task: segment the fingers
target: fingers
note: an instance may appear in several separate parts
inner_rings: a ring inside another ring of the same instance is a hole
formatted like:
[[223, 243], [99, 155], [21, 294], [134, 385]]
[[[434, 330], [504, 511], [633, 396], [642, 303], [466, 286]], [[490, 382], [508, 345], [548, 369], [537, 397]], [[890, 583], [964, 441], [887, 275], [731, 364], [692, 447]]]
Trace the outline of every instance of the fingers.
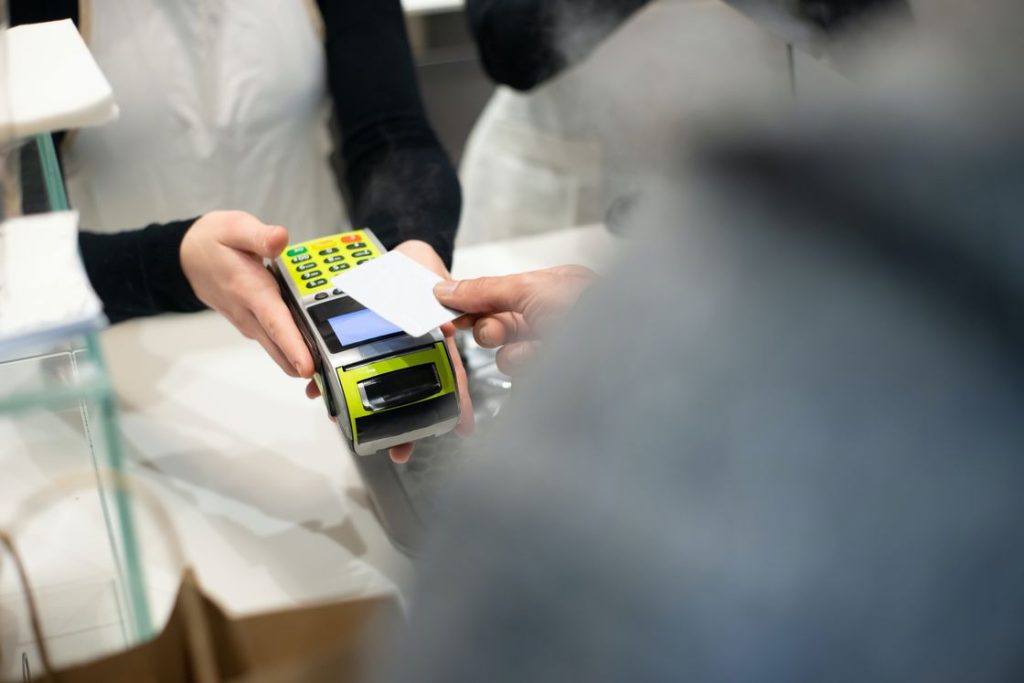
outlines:
[[483, 348], [496, 348], [517, 341], [523, 341], [529, 339], [532, 335], [530, 328], [521, 314], [517, 313], [501, 313], [480, 318], [473, 325], [474, 338]]
[[[267, 286], [265, 294], [255, 293], [256, 299], [251, 302], [252, 311], [262, 328], [283, 354], [292, 369], [291, 374], [303, 377], [311, 377], [314, 371], [312, 356], [287, 306], [280, 297], [276, 287], [270, 281], [273, 291]], [[270, 275], [263, 275], [269, 279]]]
[[483, 314], [507, 311], [524, 312], [529, 301], [535, 298], [549, 298], [568, 285], [576, 295], [597, 277], [592, 270], [581, 265], [563, 265], [542, 270], [498, 277], [485, 277], [460, 281], [449, 280], [437, 284], [433, 291], [439, 303], [467, 314]]
[[305, 394], [307, 398], [312, 399], [320, 398], [321, 394], [320, 390], [315, 380], [310, 379], [305, 388]]
[[437, 284], [434, 289], [434, 294], [441, 304], [465, 313], [489, 313], [507, 311], [521, 311], [531, 292], [532, 287], [529, 273], [499, 277], [488, 277], [459, 281], [445, 281]]
[[282, 226], [267, 226], [269, 229], [264, 232], [264, 240], [263, 249], [255, 252], [268, 259], [273, 259], [280, 255], [288, 243], [289, 239], [287, 230]]
[[291, 376], [311, 377], [314, 370], [312, 356], [272, 278], [262, 266], [261, 258], [272, 258], [278, 255], [288, 243], [288, 233], [283, 227], [266, 225], [252, 215], [238, 211], [214, 211], [203, 216], [192, 225], [183, 239], [180, 252], [182, 269], [196, 294], [202, 301], [228, 318], [248, 337], [257, 340], [280, 367]]
[[281, 226], [266, 225], [252, 215], [242, 212], [231, 212], [230, 216], [221, 222], [222, 229], [221, 242], [227, 246], [267, 258], [276, 258], [288, 243], [288, 234], [286, 229]]
[[463, 330], [472, 329], [480, 316], [473, 314], [466, 314], [454, 319], [451, 323], [456, 329]]
[[389, 449], [389, 454], [393, 462], [400, 464], [407, 463], [411, 457], [414, 449], [414, 443], [406, 443]]
[[246, 312], [234, 323], [245, 336], [257, 341], [286, 374], [293, 377], [298, 377], [297, 371], [251, 313]]
[[468, 377], [459, 351], [453, 337], [447, 337], [445, 341], [451, 359], [456, 381], [456, 387], [459, 393], [460, 407], [460, 417], [455, 429], [456, 434], [463, 437], [471, 435], [475, 430], [475, 418], [471, 398], [468, 387]]
[[504, 346], [496, 353], [496, 363], [500, 371], [507, 375], [514, 375], [521, 371], [532, 359], [539, 347], [539, 342], [527, 341], [525, 342], [518, 342]]

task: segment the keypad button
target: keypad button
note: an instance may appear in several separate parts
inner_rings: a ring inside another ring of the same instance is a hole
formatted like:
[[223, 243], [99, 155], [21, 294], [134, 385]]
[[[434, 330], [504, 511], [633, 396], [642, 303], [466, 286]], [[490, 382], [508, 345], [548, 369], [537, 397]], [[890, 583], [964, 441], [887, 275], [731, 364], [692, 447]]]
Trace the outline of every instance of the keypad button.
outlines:
[[366, 247], [366, 242], [356, 242], [358, 243], [347, 244], [346, 249], [350, 250], [361, 249]]
[[330, 247], [332, 248], [322, 249], [317, 253], [322, 256], [326, 256], [337, 253], [340, 250], [336, 247]]
[[340, 262], [344, 260], [344, 257], [341, 255], [337, 255], [335, 256], [331, 256], [324, 259], [324, 263], [328, 264]]
[[309, 272], [305, 273], [301, 276], [302, 280], [308, 280], [322, 276], [322, 272], [318, 270], [316, 270]]
[[353, 252], [350, 256], [357, 257], [366, 257], [371, 256], [372, 252], [364, 249], [364, 250]]
[[307, 252], [307, 248], [304, 246], [289, 249], [286, 253], [288, 257], [294, 257]]
[[291, 259], [291, 263], [295, 264], [311, 260], [312, 256], [308, 254], [302, 254]]
[[315, 295], [315, 300], [322, 300], [328, 298], [328, 293], [324, 292], [320, 292]]
[[337, 288], [333, 290], [332, 294], [337, 296], [338, 295], [342, 295], [343, 293], [343, 291]]
[[348, 265], [350, 264], [343, 263], [339, 264], [333, 265], [328, 269], [332, 272], [337, 272], [345, 270], [351, 267]]
[[358, 261], [356, 265], [361, 265], [367, 262], [372, 259], [362, 259]]
[[354, 233], [341, 236], [341, 242], [346, 244], [363, 241], [363, 236], [358, 233]]
[[307, 289], [314, 289], [321, 286], [328, 284], [327, 279], [319, 279], [307, 283], [306, 286]]
[[303, 272], [317, 267], [317, 264], [314, 262], [305, 263], [297, 266], [296, 270], [299, 272]]

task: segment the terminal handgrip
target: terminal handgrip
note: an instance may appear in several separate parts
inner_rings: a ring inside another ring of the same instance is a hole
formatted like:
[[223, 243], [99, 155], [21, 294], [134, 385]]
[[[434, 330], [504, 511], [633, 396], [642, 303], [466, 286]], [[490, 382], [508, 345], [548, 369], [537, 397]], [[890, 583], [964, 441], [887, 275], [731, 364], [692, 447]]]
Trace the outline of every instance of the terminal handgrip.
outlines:
[[364, 407], [374, 412], [406, 405], [432, 397], [443, 390], [434, 363], [425, 364], [399, 370], [367, 379], [358, 384], [359, 390]]

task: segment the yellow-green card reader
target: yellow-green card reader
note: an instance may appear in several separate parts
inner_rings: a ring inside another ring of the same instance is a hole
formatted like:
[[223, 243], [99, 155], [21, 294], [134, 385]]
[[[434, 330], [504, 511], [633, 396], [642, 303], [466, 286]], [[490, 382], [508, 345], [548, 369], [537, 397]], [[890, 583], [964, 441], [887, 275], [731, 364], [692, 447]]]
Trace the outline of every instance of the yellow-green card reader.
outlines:
[[421, 337], [411, 337], [330, 284], [334, 276], [387, 252], [370, 230], [365, 229], [319, 238], [290, 246], [272, 263], [272, 270], [314, 358], [315, 378], [330, 413], [337, 421], [355, 453], [364, 456], [407, 442], [447, 433], [455, 427], [459, 416], [459, 399], [451, 361], [443, 336], [438, 328]]

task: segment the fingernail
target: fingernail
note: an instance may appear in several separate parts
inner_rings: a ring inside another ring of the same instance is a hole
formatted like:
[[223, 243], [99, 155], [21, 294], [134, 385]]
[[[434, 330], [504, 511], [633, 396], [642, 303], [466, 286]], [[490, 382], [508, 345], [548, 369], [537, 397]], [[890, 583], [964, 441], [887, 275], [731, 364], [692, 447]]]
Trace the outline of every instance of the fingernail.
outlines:
[[301, 364], [298, 362], [293, 362], [293, 365], [300, 376], [302, 375]]
[[433, 290], [436, 297], [449, 297], [454, 293], [458, 285], [458, 281], [442, 281], [435, 285]]
[[491, 344], [494, 340], [494, 336], [490, 324], [484, 323], [486, 324], [479, 325], [476, 331], [476, 336], [479, 342], [485, 346]]

